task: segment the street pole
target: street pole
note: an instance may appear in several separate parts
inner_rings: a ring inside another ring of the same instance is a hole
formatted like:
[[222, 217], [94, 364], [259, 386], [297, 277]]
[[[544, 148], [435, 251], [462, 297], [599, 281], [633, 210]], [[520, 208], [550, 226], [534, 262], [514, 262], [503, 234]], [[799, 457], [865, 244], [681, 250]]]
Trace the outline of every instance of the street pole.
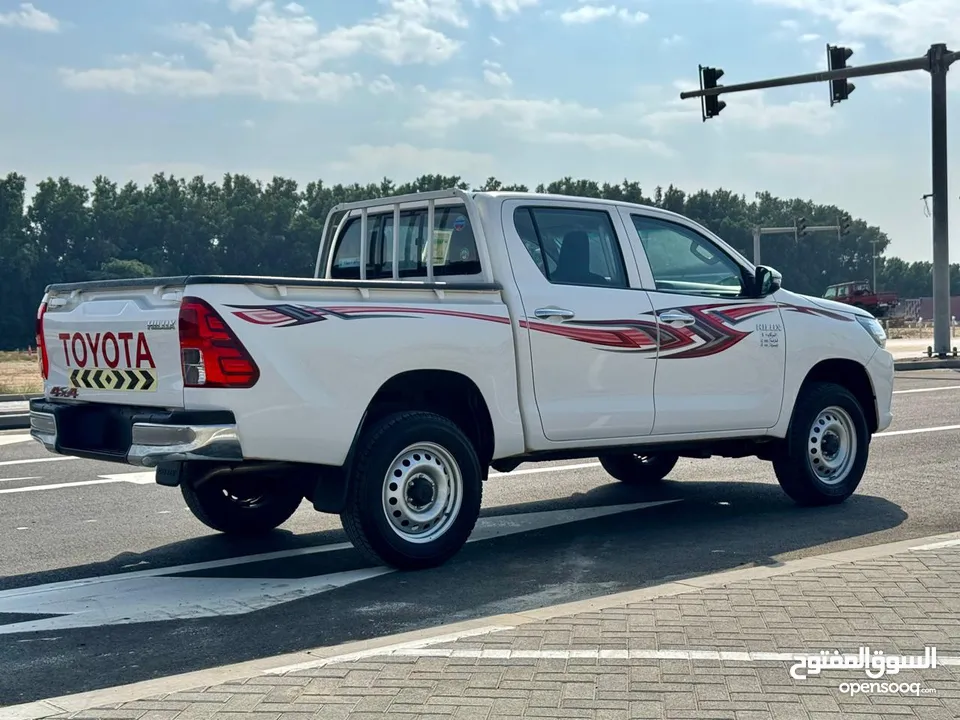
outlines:
[[753, 227], [753, 253], [754, 259], [753, 261], [755, 266], [760, 266], [760, 240], [762, 231], [760, 227]]
[[[949, 261], [947, 134], [946, 75], [951, 65], [960, 58], [960, 53], [949, 51], [945, 44], [933, 44], [924, 56], [852, 67], [837, 67], [824, 71], [769, 79], [726, 86], [717, 84], [716, 80], [723, 74], [721, 69], [701, 67], [700, 90], [680, 92], [680, 99], [702, 98], [703, 121], [720, 113], [726, 103], [706, 103], [706, 99], [726, 94], [822, 82], [923, 70], [931, 74], [931, 117], [933, 252], [934, 354], [943, 357], [949, 354], [951, 331]], [[849, 86], [843, 96], [832, 96], [831, 105], [845, 99], [853, 87]], [[838, 50], [850, 51], [846, 48], [832, 48], [828, 47], [828, 53]]]
[[933, 267], [934, 354], [943, 357], [950, 353], [951, 332], [950, 321], [951, 301], [949, 271], [948, 204], [947, 103], [947, 74], [948, 66], [944, 61], [947, 52], [945, 44], [937, 44], [929, 50], [931, 82], [932, 175]]
[[873, 247], [872, 250], [873, 273], [872, 286], [871, 286], [874, 293], [878, 292], [876, 276], [876, 261], [877, 257], [876, 250], [876, 246], [877, 240], [875, 239], [871, 241]]

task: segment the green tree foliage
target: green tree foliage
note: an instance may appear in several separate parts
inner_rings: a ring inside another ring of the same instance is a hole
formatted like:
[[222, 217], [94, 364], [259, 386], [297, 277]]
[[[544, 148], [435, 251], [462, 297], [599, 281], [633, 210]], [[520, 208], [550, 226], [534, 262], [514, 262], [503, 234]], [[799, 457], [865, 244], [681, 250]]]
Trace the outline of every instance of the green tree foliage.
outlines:
[[[196, 177], [190, 180], [158, 173], [145, 187], [130, 183], [122, 185], [98, 176], [90, 189], [64, 178], [40, 181], [29, 203], [26, 178], [13, 172], [0, 181], [0, 350], [33, 345], [35, 310], [47, 284], [56, 282], [203, 273], [311, 276], [327, 211], [340, 202], [456, 187], [467, 190], [472, 187], [459, 176], [425, 175], [401, 186], [386, 178], [377, 183], [328, 186], [319, 180], [302, 187], [280, 176], [265, 184], [243, 175], [225, 175], [219, 183]], [[932, 290], [931, 264], [882, 256], [890, 240], [880, 229], [854, 219], [849, 236], [839, 239], [833, 234], [814, 234], [796, 242], [792, 234], [762, 238], [762, 261], [782, 271], [786, 287], [802, 293], [820, 295], [829, 284], [871, 277], [875, 240], [879, 286], [907, 298], [929, 296]], [[676, 187], [656, 187], [648, 197], [637, 182], [606, 183], [568, 177], [535, 187], [536, 192], [604, 198], [654, 205], [689, 216], [722, 237], [752, 259], [752, 226], [792, 226], [795, 217], [804, 216], [810, 225], [833, 225], [842, 210], [799, 199], [780, 199], [764, 191], [751, 200], [724, 189], [688, 194]], [[528, 191], [525, 185], [507, 185], [492, 176], [475, 189]], [[960, 266], [951, 267], [952, 291], [960, 294]]]

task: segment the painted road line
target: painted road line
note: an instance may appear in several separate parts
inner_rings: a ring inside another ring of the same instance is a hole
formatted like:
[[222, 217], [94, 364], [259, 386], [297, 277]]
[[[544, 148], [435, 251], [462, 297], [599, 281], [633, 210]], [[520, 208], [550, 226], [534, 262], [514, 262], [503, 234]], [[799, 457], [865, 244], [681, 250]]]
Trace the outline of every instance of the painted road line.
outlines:
[[951, 386], [935, 387], [900, 390], [893, 391], [893, 395], [902, 394], [909, 394], [920, 393], [935, 392], [953, 390], [960, 390], [960, 385], [955, 386]]
[[[186, 573], [263, 561], [266, 555], [274, 559], [352, 548], [349, 543], [326, 546], [126, 573], [0, 591], [0, 613], [55, 616], [0, 625], [0, 635], [148, 622], [240, 615], [311, 596], [394, 572], [392, 568], [380, 566], [300, 578], [260, 577], [254, 574], [246, 577], [181, 577]], [[475, 542], [679, 502], [671, 500], [645, 503], [529, 513], [481, 518], [468, 542]]]
[[950, 533], [842, 551], [828, 554], [784, 561], [776, 566], [762, 565], [718, 572], [643, 588], [515, 613], [489, 616], [387, 636], [310, 649], [108, 688], [54, 697], [0, 709], [0, 720], [36, 720], [72, 713], [88, 712], [95, 708], [135, 701], [148, 697], [205, 688], [228, 682], [236, 682], [263, 675], [281, 674], [296, 669], [309, 669], [323, 664], [327, 658], [382, 651], [398, 646], [423, 647], [456, 640], [470, 632], [475, 635], [492, 633], [546, 620], [632, 604], [699, 591], [706, 587], [720, 587], [728, 584], [827, 568], [843, 563], [873, 560], [952, 539], [960, 539], [960, 533]]
[[[123, 473], [98, 476], [98, 480], [80, 481], [14, 488], [0, 490], [0, 494], [10, 494], [96, 485], [110, 484], [122, 482], [146, 485], [153, 484], [152, 471]], [[599, 462], [591, 462], [516, 470], [508, 473], [490, 473], [490, 478], [503, 478], [524, 475], [589, 469], [602, 467]], [[960, 430], [960, 424], [934, 427], [883, 432], [873, 435], [873, 439], [919, 434]], [[34, 460], [0, 462], [0, 466], [70, 459], [78, 459], [71, 457], [57, 457]]]
[[956, 430], [960, 430], [960, 425], [951, 425], [947, 426], [942, 426], [907, 430], [891, 431], [882, 432], [874, 435], [873, 438], [877, 438], [899, 436], [938, 432], [943, 432]]
[[17, 434], [13, 435], [0, 435], [0, 447], [8, 445], [23, 443], [33, 440], [32, 436], [29, 434]]
[[33, 476], [29, 477], [24, 477], [4, 478], [0, 478], [0, 482], [11, 482], [20, 481], [35, 480], [42, 479], [42, 476]]
[[[248, 555], [209, 561], [65, 581], [36, 586], [0, 591], [0, 598], [29, 594], [39, 589], [56, 590], [113, 581], [119, 578], [152, 577], [210, 570], [238, 565], [249, 564], [343, 550], [352, 549], [353, 545], [347, 542]], [[512, 515], [480, 517], [467, 543], [494, 537], [543, 528], [575, 521], [589, 519], [681, 502], [677, 499], [640, 503], [524, 513]]]
[[72, 460], [78, 460], [79, 458], [71, 456], [56, 456], [50, 457], [10, 461], [0, 461], [0, 467], [21, 465]]

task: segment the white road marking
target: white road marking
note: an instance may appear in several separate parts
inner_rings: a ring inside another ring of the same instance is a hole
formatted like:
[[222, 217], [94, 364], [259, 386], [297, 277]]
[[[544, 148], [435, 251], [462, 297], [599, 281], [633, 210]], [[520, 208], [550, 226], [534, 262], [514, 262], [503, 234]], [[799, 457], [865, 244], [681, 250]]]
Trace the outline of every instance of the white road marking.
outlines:
[[952, 386], [930, 387], [893, 391], [893, 395], [902, 394], [910, 394], [917, 393], [934, 392], [952, 390], [960, 390], [960, 385]]
[[[655, 650], [645, 649], [599, 649], [548, 650], [475, 649], [435, 648], [427, 646], [452, 640], [431, 639], [430, 641], [422, 641], [418, 647], [402, 646], [386, 647], [299, 664], [289, 668], [306, 669], [370, 658], [397, 656], [418, 658], [422, 657], [503, 659], [553, 659], [668, 660], [756, 662], [790, 662], [810, 657], [822, 658], [819, 653], [746, 652], [742, 651], [698, 649]], [[960, 666], [960, 656], [936, 657], [937, 665]], [[285, 668], [265, 670], [265, 674], [275, 674], [289, 671]], [[487, 634], [513, 628], [504, 628], [495, 630], [487, 630]]]
[[[199, 563], [115, 574], [8, 590], [0, 592], [0, 612], [27, 614], [55, 614], [59, 616], [0, 626], [0, 635], [14, 633], [241, 614], [283, 603], [393, 572], [391, 568], [377, 567], [303, 578], [233, 578], [169, 577], [200, 571], [353, 548], [350, 543], [334, 544]], [[663, 501], [549, 511], [480, 518], [468, 543], [679, 502], [680, 500]]]
[[948, 540], [914, 547], [910, 549], [914, 551], [919, 551], [939, 549], [947, 547], [951, 547], [960, 545], [960, 539], [951, 539], [953, 540]]
[[0, 435], [0, 447], [8, 445], [17, 444], [34, 440], [30, 434], [15, 434], [13, 435]]
[[262, 673], [270, 675], [283, 674], [292, 672], [319, 668], [328, 665], [355, 661], [373, 657], [382, 657], [404, 651], [426, 650], [429, 646], [444, 643], [506, 631], [515, 630], [515, 626], [505, 626], [491, 625], [443, 635], [434, 636], [426, 639], [407, 642], [314, 660], [267, 669]]
[[21, 481], [42, 479], [42, 476], [32, 476], [30, 477], [22, 477], [4, 478], [0, 478], [0, 482], [8, 482]]
[[[44, 490], [50, 490], [125, 482], [151, 486], [154, 482], [154, 471], [137, 471], [98, 476], [97, 480], [80, 481], [13, 488], [0, 490], [0, 494], [11, 494]], [[517, 470], [507, 473], [490, 472], [489, 478], [501, 478], [533, 474], [579, 470], [602, 467], [599, 462], [588, 462]], [[960, 430], [960, 424], [884, 432], [874, 434], [873, 439], [919, 434]], [[74, 459], [78, 459], [71, 456], [18, 461], [0, 462], [0, 466]]]
[[49, 457], [10, 461], [0, 461], [0, 466], [11, 466], [29, 464], [64, 461], [71, 460], [78, 460], [79, 458], [72, 456], [56, 456], [52, 457]]
[[942, 432], [956, 430], [960, 429], [960, 425], [949, 425], [947, 426], [943, 426], [906, 430], [890, 431], [879, 433], [873, 436], [875, 438], [889, 437], [936, 432]]

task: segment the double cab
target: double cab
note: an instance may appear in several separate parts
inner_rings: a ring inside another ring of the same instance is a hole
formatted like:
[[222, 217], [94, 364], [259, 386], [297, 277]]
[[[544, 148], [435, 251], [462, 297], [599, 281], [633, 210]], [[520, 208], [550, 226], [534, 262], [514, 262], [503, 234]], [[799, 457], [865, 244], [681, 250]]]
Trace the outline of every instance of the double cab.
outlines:
[[769, 461], [784, 492], [801, 506], [839, 503], [855, 491], [864, 473], [872, 435], [890, 426], [893, 365], [882, 326], [868, 313], [852, 306], [783, 289], [778, 271], [754, 265], [717, 235], [686, 217], [654, 207], [600, 199], [529, 193], [448, 190], [338, 205], [327, 216], [313, 277], [250, 277], [202, 275], [56, 284], [45, 289], [36, 324], [46, 396], [31, 402], [31, 434], [51, 452], [155, 469], [158, 484], [178, 488], [195, 517], [218, 532], [251, 535], [266, 533], [286, 522], [305, 501], [321, 512], [338, 514], [352, 543], [374, 563], [410, 570], [442, 564], [458, 552], [473, 531], [491, 467], [503, 483], [522, 462], [597, 457], [612, 479], [646, 485], [666, 479], [680, 458], [755, 457]]

